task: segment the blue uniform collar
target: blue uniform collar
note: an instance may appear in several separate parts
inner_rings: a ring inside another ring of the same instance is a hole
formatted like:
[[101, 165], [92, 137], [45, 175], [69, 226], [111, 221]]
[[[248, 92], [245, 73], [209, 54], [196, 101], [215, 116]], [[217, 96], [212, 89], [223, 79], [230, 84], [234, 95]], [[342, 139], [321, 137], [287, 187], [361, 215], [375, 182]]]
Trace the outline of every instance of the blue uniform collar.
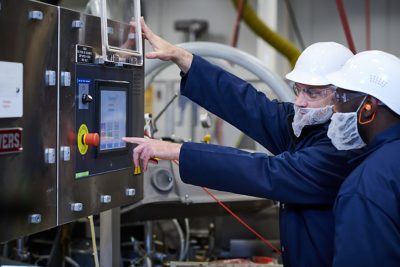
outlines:
[[385, 144], [393, 141], [396, 140], [400, 139], [400, 124], [398, 124], [385, 130], [376, 136], [371, 143], [367, 145], [362, 153], [349, 161], [351, 163], [358, 160], [363, 159], [368, 155], [378, 149]]

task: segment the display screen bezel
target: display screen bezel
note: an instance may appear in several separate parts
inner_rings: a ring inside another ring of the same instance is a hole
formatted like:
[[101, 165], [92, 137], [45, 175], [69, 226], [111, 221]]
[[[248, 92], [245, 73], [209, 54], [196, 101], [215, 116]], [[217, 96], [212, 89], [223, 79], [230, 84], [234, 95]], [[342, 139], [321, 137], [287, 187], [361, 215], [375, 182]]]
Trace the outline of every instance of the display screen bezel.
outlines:
[[97, 131], [100, 137], [100, 142], [97, 148], [97, 156], [103, 155], [107, 155], [119, 153], [129, 152], [129, 147], [127, 143], [125, 147], [119, 148], [115, 148], [102, 150], [100, 149], [101, 139], [101, 109], [102, 105], [101, 101], [101, 91], [117, 91], [126, 93], [126, 119], [125, 132], [125, 136], [129, 135], [130, 124], [129, 111], [129, 90], [130, 84], [129, 82], [115, 81], [96, 80], [95, 82], [97, 105], [96, 104], [97, 110], [97, 120], [96, 118]]

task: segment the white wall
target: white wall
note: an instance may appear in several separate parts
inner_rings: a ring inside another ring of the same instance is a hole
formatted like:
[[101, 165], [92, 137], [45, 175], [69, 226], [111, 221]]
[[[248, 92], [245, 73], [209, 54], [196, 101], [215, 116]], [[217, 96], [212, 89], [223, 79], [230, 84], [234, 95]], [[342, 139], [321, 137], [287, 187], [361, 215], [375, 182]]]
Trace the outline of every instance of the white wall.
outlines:
[[[335, 1], [331, 0], [290, 0], [296, 12], [296, 16], [306, 45], [319, 41], [337, 41], [347, 46], [347, 44], [344, 33], [337, 10]], [[400, 1], [396, 0], [371, 0], [371, 49], [379, 49], [400, 56], [400, 47], [398, 44], [400, 40], [400, 33], [399, 29], [400, 21]], [[357, 51], [365, 50], [365, 31], [364, 0], [349, 0], [344, 2], [355, 44]]]

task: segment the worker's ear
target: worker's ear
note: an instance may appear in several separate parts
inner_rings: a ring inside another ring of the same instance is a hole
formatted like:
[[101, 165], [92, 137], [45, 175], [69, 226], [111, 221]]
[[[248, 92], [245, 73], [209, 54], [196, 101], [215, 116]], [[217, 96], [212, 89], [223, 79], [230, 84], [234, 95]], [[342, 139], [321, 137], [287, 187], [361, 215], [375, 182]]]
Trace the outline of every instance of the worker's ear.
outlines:
[[368, 96], [364, 102], [364, 103], [360, 110], [359, 115], [359, 123], [362, 124], [367, 124], [371, 123], [374, 119], [378, 108], [378, 100], [375, 98], [371, 96]]

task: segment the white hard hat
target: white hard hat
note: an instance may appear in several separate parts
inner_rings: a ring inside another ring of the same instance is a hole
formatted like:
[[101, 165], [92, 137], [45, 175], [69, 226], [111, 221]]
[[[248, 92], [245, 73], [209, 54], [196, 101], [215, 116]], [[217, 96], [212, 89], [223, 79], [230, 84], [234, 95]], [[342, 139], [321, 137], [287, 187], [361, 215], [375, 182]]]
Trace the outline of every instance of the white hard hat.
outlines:
[[311, 45], [304, 50], [298, 59], [293, 70], [285, 76], [286, 78], [294, 82], [310, 85], [318, 86], [330, 84], [326, 77], [327, 74], [338, 70], [343, 66], [346, 61], [354, 55], [349, 49], [339, 43], [331, 42], [319, 42]]
[[373, 50], [375, 51], [365, 51], [357, 54], [345, 63], [342, 69], [327, 76], [329, 82], [340, 88], [365, 93], [378, 99], [395, 112], [400, 115], [400, 59], [393, 55], [382, 51]]

